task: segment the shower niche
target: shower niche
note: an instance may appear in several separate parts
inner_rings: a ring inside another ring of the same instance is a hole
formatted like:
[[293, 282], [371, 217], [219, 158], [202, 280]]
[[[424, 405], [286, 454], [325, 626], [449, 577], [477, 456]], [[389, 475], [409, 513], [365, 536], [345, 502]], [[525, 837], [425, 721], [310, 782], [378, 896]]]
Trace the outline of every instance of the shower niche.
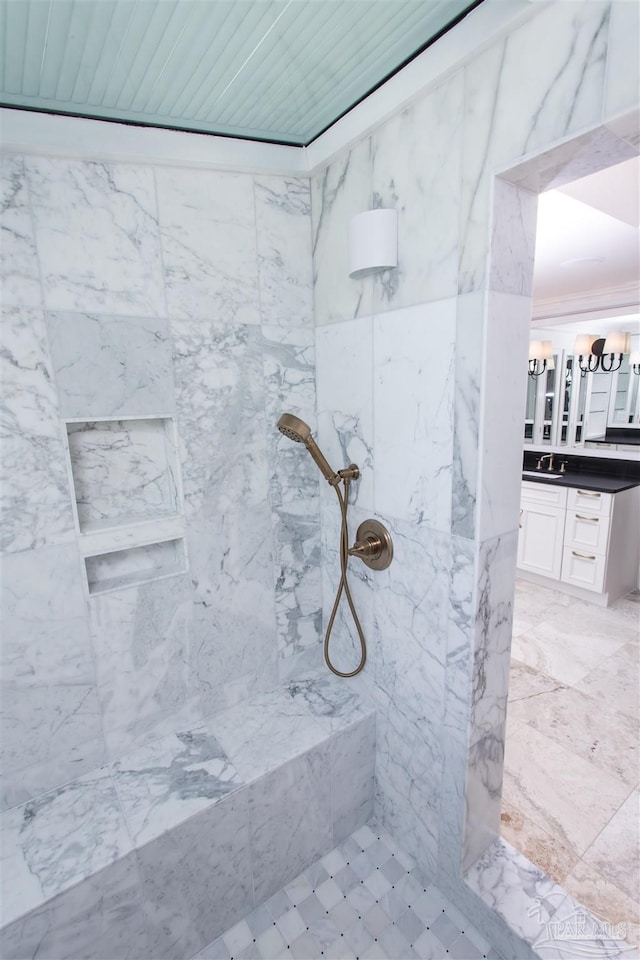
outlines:
[[65, 421], [68, 458], [78, 540], [84, 562], [88, 594], [93, 595], [179, 574], [187, 569], [175, 426], [171, 417], [119, 418], [69, 420]]

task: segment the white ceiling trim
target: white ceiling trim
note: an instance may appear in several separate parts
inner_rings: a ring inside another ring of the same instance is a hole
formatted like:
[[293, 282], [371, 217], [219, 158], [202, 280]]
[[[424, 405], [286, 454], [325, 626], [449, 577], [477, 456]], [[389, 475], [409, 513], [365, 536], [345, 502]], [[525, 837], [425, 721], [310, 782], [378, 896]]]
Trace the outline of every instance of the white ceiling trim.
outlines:
[[562, 319], [577, 315], [586, 316], [596, 314], [602, 317], [616, 313], [634, 313], [640, 311], [640, 290], [638, 282], [630, 282], [617, 286], [601, 287], [596, 290], [580, 294], [573, 294], [553, 299], [533, 301], [532, 319], [533, 323], [549, 322], [556, 317], [559, 323]]

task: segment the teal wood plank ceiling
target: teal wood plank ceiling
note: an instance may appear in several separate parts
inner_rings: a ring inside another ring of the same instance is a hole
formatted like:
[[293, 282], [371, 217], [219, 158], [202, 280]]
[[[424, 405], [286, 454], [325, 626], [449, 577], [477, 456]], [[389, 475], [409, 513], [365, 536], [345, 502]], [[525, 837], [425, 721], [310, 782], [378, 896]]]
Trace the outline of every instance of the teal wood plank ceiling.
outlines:
[[479, 2], [466, 0], [0, 0], [0, 101], [1, 105], [299, 145], [306, 145], [356, 103]]

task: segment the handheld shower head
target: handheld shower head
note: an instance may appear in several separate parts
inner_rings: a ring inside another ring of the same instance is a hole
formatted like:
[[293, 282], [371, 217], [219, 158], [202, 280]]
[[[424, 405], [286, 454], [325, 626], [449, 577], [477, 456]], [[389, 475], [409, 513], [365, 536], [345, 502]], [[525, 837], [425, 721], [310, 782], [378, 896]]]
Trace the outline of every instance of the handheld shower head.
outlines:
[[304, 421], [289, 413], [283, 413], [279, 420], [277, 426], [281, 433], [295, 442], [303, 442], [325, 478], [330, 484], [335, 485], [341, 478], [331, 467], [313, 439], [310, 428]]
[[281, 433], [295, 442], [301, 442], [306, 443], [311, 434], [310, 428], [304, 421], [293, 415], [288, 413], [283, 413], [279, 420], [277, 426]]

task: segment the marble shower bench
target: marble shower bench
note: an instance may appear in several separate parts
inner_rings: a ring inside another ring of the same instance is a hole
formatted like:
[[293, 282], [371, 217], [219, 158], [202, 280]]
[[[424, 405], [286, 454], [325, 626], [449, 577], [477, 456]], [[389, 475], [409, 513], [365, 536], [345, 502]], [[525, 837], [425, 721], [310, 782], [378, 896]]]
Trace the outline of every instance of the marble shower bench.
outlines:
[[108, 765], [4, 813], [2, 836], [2, 922], [0, 954], [4, 958], [96, 959], [189, 958], [364, 823], [372, 816], [375, 743], [375, 711], [354, 694], [349, 685], [324, 673], [296, 681], [212, 717], [196, 729], [149, 742]]

